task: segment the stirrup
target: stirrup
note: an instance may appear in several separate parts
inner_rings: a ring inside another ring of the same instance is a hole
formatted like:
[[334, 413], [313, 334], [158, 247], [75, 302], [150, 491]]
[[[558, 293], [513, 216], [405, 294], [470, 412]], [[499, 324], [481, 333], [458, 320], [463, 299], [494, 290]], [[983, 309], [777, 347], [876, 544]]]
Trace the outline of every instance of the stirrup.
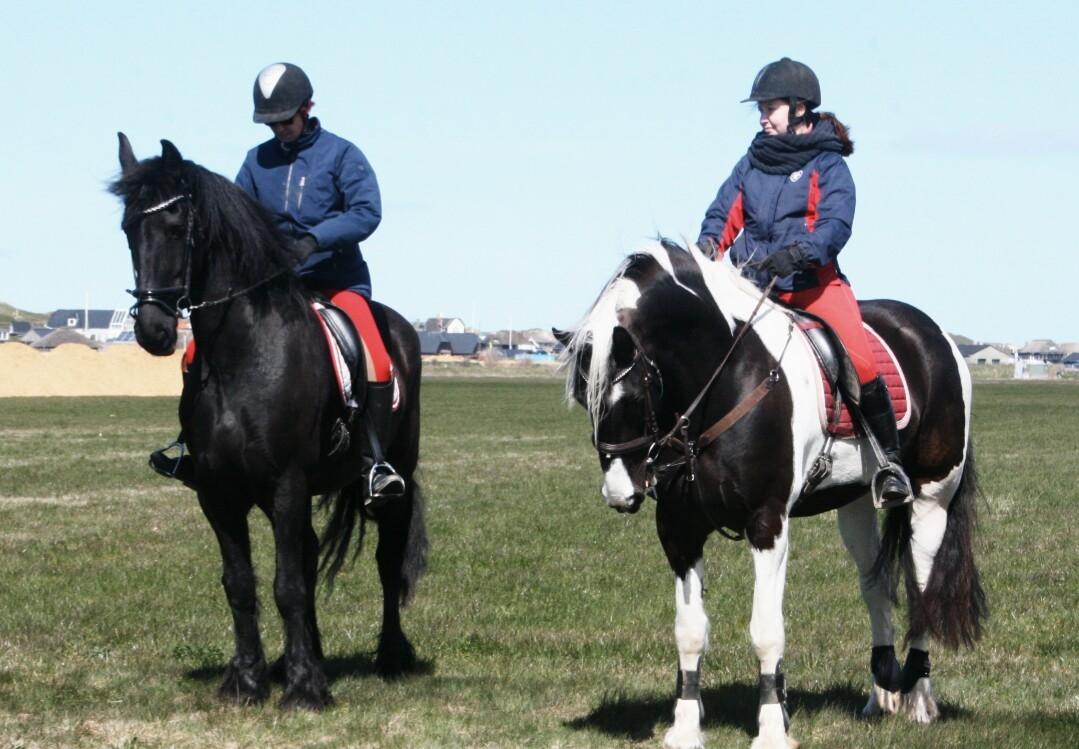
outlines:
[[[178, 480], [190, 486], [193, 478], [191, 464], [192, 459], [186, 448], [185, 443], [181, 440], [176, 440], [160, 449], [152, 452], [149, 457], [148, 464], [153, 470], [164, 477]], [[171, 449], [178, 448], [180, 455], [173, 457], [167, 454]]]
[[406, 486], [404, 480], [387, 461], [379, 461], [374, 464], [368, 474], [368, 489], [365, 507], [378, 507], [393, 499], [399, 498], [405, 494]]
[[[881, 466], [873, 476], [871, 488], [874, 505], [876, 509], [889, 509], [907, 504], [915, 499], [910, 481], [902, 467], [892, 461], [886, 465]], [[893, 486], [891, 492], [885, 494], [885, 487], [889, 480], [896, 482], [902, 485], [897, 489]]]

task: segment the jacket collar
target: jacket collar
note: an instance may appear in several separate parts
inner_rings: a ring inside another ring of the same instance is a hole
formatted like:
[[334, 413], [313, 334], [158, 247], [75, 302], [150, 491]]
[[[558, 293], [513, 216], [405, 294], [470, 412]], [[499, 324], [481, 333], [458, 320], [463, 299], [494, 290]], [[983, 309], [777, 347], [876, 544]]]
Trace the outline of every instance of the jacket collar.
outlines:
[[286, 153], [291, 154], [298, 153], [313, 145], [318, 139], [323, 131], [320, 123], [317, 117], [311, 117], [308, 121], [304, 131], [299, 138], [291, 143], [282, 143], [278, 142], [280, 146]]

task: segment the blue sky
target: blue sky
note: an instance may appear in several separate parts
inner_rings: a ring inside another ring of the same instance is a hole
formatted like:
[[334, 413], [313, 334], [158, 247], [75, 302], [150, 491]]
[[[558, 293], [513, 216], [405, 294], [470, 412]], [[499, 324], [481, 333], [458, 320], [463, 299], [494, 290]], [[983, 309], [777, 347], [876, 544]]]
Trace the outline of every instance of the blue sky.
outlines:
[[131, 274], [116, 200], [103, 189], [117, 169], [115, 131], [127, 132], [140, 158], [158, 154], [160, 138], [171, 139], [186, 157], [232, 178], [247, 150], [271, 134], [250, 121], [252, 83], [260, 67], [282, 59], [303, 65], [313, 80], [317, 113], [327, 128], [359, 144], [378, 173], [384, 201], [384, 223], [363, 249], [374, 275], [375, 295], [411, 319], [450, 314], [487, 328], [570, 325], [582, 314], [625, 253], [656, 233], [695, 239], [704, 210], [757, 129], [755, 112], [741, 100], [760, 66], [785, 54], [810, 64], [822, 80], [824, 106], [849, 124], [858, 148], [849, 162], [859, 190], [853, 238], [839, 257], [860, 298], [893, 297], [918, 305], [950, 331], [982, 340], [1020, 343], [1033, 338], [1079, 341], [1079, 320], [1072, 290], [1079, 268], [1074, 228], [1079, 170], [1078, 58], [1071, 38], [1079, 13], [1073, 2], [891, 3], [878, 9], [842, 2], [336, 2], [61, 3], [45, 1], [0, 10], [6, 37], [0, 51], [8, 103], [0, 195], [7, 217], [0, 238], [0, 300], [39, 312], [69, 306], [125, 307]]

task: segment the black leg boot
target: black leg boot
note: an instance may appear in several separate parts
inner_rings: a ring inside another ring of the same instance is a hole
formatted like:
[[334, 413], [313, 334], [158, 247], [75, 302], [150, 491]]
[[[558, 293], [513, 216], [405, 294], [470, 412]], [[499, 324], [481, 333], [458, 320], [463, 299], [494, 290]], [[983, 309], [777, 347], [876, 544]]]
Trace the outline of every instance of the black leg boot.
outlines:
[[372, 463], [367, 475], [368, 491], [366, 507], [378, 507], [393, 499], [403, 496], [406, 490], [405, 481], [385, 459], [383, 445], [388, 443], [392, 413], [393, 381], [383, 383], [369, 383], [367, 387], [367, 398], [366, 409], [363, 415], [368, 437], [366, 444], [370, 454], [365, 456]]
[[[194, 463], [191, 456], [187, 451], [182, 430], [175, 441], [164, 447], [151, 453], [149, 457], [149, 464], [152, 469], [163, 476], [179, 480], [191, 488], [195, 488], [194, 483], [195, 476]], [[173, 452], [177, 454], [169, 454]]]
[[901, 465], [901, 456], [894, 409], [884, 380], [879, 377], [861, 387], [860, 409], [888, 461], [889, 465], [880, 469], [878, 473], [884, 472], [880, 494], [883, 508], [905, 504], [913, 500], [913, 495], [910, 482]]

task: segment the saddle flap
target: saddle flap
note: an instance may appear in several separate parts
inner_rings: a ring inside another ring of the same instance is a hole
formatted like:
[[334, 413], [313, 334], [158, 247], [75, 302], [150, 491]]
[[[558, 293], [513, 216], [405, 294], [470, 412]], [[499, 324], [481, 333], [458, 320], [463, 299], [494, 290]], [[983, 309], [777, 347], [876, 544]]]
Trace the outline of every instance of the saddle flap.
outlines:
[[366, 371], [362, 345], [354, 324], [345, 312], [328, 302], [313, 302], [312, 307], [316, 312], [326, 334], [336, 372], [346, 405], [359, 405], [364, 397], [366, 381]]
[[803, 310], [789, 309], [799, 327], [805, 334], [831, 386], [837, 387], [845, 400], [857, 405], [860, 399], [860, 383], [857, 371], [842, 341], [832, 328], [822, 319]]

